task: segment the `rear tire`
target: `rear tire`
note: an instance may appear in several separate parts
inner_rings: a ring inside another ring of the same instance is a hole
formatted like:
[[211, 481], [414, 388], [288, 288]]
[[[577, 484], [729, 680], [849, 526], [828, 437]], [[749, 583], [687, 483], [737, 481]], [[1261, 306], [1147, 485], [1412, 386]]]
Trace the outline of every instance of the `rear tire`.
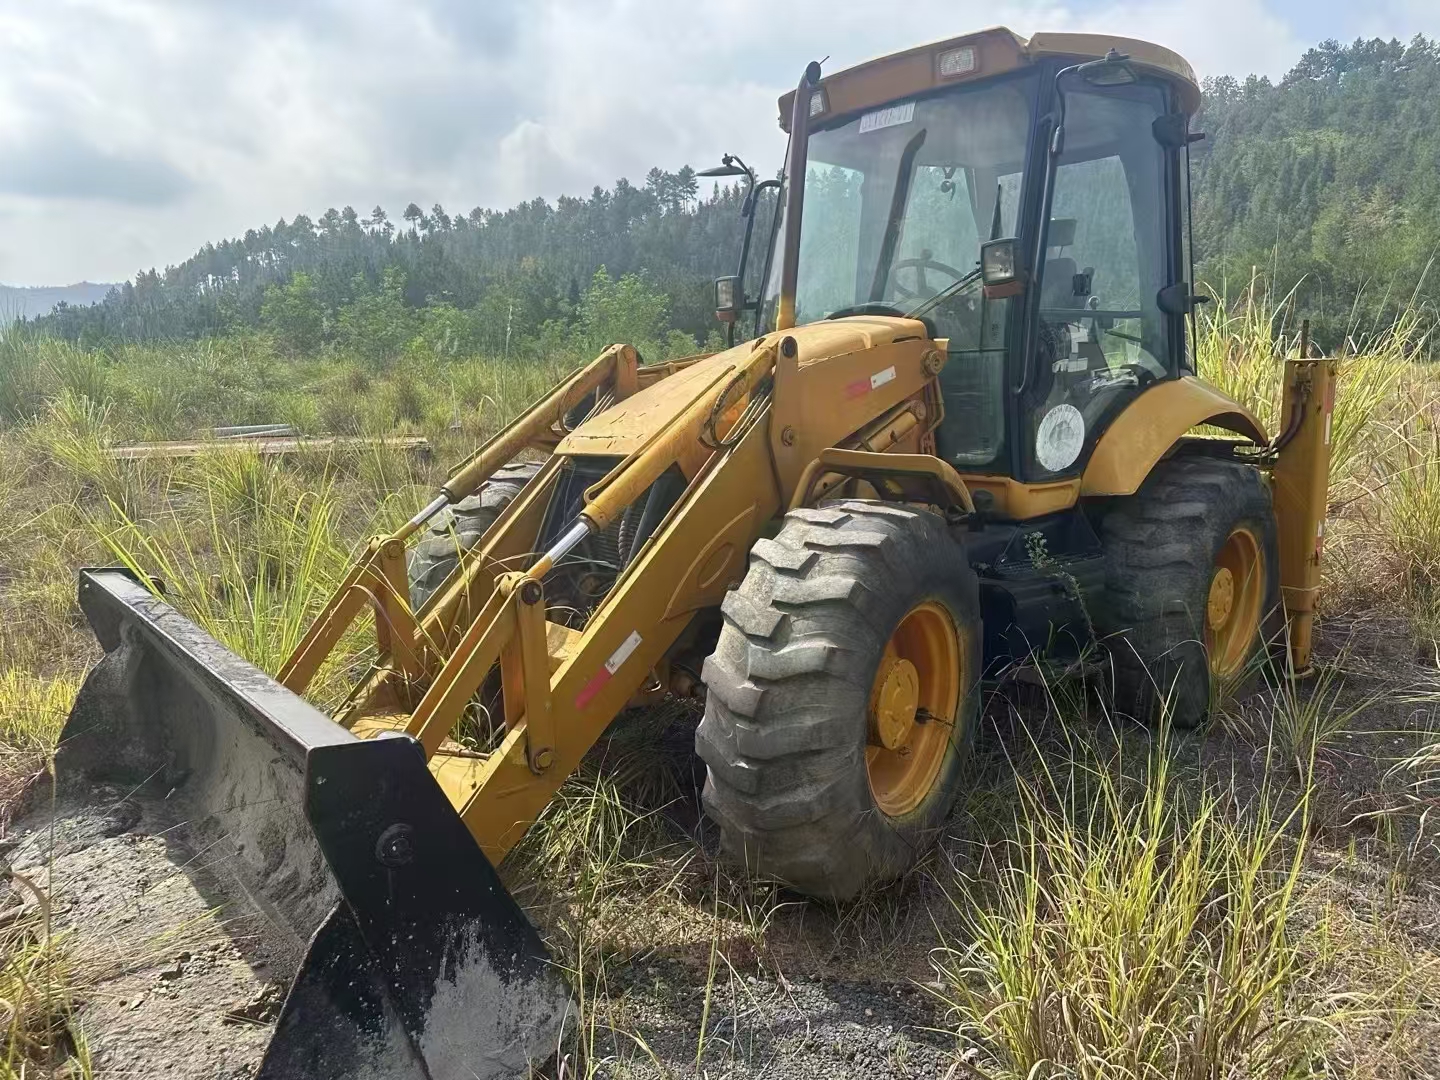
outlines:
[[[964, 755], [977, 716], [981, 639], [977, 580], [963, 550], [936, 515], [892, 504], [847, 499], [820, 509], [791, 510], [776, 538], [756, 541], [744, 582], [721, 604], [725, 621], [715, 651], [705, 664], [706, 710], [696, 736], [697, 751], [709, 769], [703, 799], [707, 814], [720, 825], [724, 852], [748, 868], [815, 896], [844, 899], [904, 873], [934, 840], [957, 796]], [[880, 690], [901, 655], [918, 659], [907, 674], [924, 714], [890, 750], [877, 742]], [[925, 764], [907, 784], [887, 780], [877, 761], [905, 768], [912, 755]], [[911, 654], [911, 626], [934, 635], [940, 652]], [[951, 701], [949, 716], [930, 715], [927, 701]], [[923, 655], [946, 655], [953, 671], [931, 663], [929, 673]]]
[[501, 468], [474, 493], [432, 519], [424, 538], [407, 552], [407, 569], [412, 610], [418, 611], [441, 586], [458, 564], [462, 553], [473, 548], [541, 467], [540, 462], [513, 462]]
[[[1095, 618], [1096, 630], [1110, 651], [1116, 711], [1156, 725], [1166, 716], [1175, 727], [1189, 729], [1203, 724], [1210, 713], [1213, 687], [1218, 679], [1239, 685], [1256, 671], [1266, 645], [1277, 643], [1285, 625], [1280, 600], [1276, 527], [1270, 494], [1256, 468], [1203, 458], [1175, 458], [1157, 465], [1136, 494], [1118, 499], [1103, 521], [1102, 534], [1106, 560], [1106, 592]], [[1218, 638], [1211, 612], [1211, 595], [1226, 592], [1216, 581], [1223, 562], [1232, 562], [1240, 546], [1250, 551], [1243, 559], [1256, 573], [1236, 571], [1229, 580], [1230, 607], [1246, 628], [1225, 641]]]

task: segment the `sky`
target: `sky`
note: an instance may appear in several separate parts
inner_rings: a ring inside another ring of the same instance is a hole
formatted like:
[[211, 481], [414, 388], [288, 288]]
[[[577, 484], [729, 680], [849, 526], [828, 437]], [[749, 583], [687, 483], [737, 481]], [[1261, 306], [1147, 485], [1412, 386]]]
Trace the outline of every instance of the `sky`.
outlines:
[[669, 0], [0, 0], [0, 282], [24, 286], [124, 280], [142, 269], [180, 263], [202, 245], [284, 217], [353, 205], [363, 216], [378, 203], [395, 219], [409, 202], [464, 212], [477, 205], [500, 208], [537, 196], [583, 195], [624, 175], [639, 182], [650, 167], [706, 166], [729, 150], [767, 173], [779, 167], [784, 145], [776, 124], [776, 98], [796, 82], [806, 61], [823, 58], [828, 72], [878, 55], [1000, 23], [1024, 35], [1043, 29], [1108, 32], [1157, 41], [1184, 54], [1201, 74], [1282, 76], [1306, 48], [1327, 38], [1440, 36], [1440, 0], [1002, 0], [716, 0], [687, 4]]

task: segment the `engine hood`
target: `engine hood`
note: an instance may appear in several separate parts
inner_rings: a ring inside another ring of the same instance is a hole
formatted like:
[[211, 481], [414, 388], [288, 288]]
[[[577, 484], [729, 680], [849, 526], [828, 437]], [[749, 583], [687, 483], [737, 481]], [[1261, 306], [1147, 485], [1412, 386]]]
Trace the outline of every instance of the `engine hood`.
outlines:
[[556, 448], [556, 454], [625, 456], [639, 449], [647, 440], [699, 398], [728, 364], [767, 344], [777, 344], [787, 337], [794, 339], [799, 367], [907, 339], [924, 339], [928, 333], [920, 320], [884, 316], [859, 316], [820, 322], [770, 334], [703, 359], [669, 377], [648, 386], [573, 430]]

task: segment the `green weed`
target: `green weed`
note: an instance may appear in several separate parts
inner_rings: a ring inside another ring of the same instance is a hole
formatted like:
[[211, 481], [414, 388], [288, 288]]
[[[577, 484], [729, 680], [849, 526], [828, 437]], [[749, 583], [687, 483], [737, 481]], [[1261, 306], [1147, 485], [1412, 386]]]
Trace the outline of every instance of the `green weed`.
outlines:
[[1163, 736], [1149, 751], [1139, 776], [1126, 777], [1121, 759], [1105, 760], [1083, 746], [1071, 759], [1044, 765], [1038, 777], [1020, 781], [1012, 839], [989, 847], [970, 886], [956, 899], [957, 913], [973, 940], [947, 944], [935, 954], [944, 989], [940, 991], [973, 1069], [984, 1077], [1185, 1077], [1296, 1075], [1333, 1041], [1345, 1010], [1310, 990], [1315, 967], [1300, 944], [1297, 924], [1306, 854], [1303, 800], [1287, 812], [1267, 789], [1244, 817], [1231, 814], [1232, 792], [1178, 783]]

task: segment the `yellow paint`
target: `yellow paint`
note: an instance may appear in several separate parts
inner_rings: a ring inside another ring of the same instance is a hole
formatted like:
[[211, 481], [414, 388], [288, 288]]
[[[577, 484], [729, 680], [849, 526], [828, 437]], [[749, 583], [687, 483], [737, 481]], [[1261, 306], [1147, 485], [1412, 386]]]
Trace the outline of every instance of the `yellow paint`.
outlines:
[[895, 501], [926, 503], [946, 508], [953, 507], [969, 512], [974, 510], [973, 502], [964, 482], [949, 463], [933, 455], [873, 452], [833, 448], [823, 451], [809, 464], [798, 479], [789, 506], [793, 508], [814, 504], [817, 499], [846, 478], [860, 479], [892, 488], [887, 497]]
[[719, 365], [696, 365], [705, 377], [692, 390], [692, 400], [681, 410], [651, 417], [657, 426], [650, 428], [646, 438], [603, 479], [586, 490], [582, 515], [596, 531], [603, 531], [675, 463], [685, 461], [691, 465], [690, 473], [711, 454], [705, 438], [727, 436], [726, 427], [711, 428], [718, 408], [730, 401], [746, 400], [759, 381], [769, 373], [774, 361], [774, 348], [762, 347], [736, 356]]
[[895, 318], [869, 318], [808, 325], [792, 331], [793, 356], [783, 347], [777, 349], [773, 399], [770, 422], [770, 446], [776, 472], [786, 493], [792, 492], [805, 468], [823, 451], [836, 447], [887, 411], [920, 394], [934, 378], [924, 370], [924, 358], [932, 347], [918, 322]]
[[1281, 590], [1288, 620], [1291, 661], [1296, 672], [1308, 671], [1310, 664], [1312, 621], [1320, 585], [1331, 454], [1331, 428], [1334, 399], [1335, 359], [1295, 360], [1287, 360], [1280, 432], [1293, 434], [1281, 447], [1272, 474], [1272, 488], [1277, 524]]
[[908, 659], [888, 653], [883, 659], [876, 680], [875, 700], [871, 716], [874, 737], [883, 748], [892, 751], [910, 743], [915, 724], [916, 712], [919, 706], [920, 680], [914, 664]]
[[866, 749], [866, 769], [872, 796], [878, 809], [889, 817], [901, 817], [915, 810], [931, 792], [946, 756], [968, 674], [964, 669], [966, 653], [961, 647], [960, 633], [945, 606], [926, 600], [907, 613], [890, 637], [873, 682], [869, 708], [870, 741]]
[[665, 609], [667, 619], [719, 604], [728, 588], [737, 583], [744, 574], [749, 547], [757, 534], [760, 523], [756, 517], [761, 511], [759, 504], [752, 502], [739, 509], [729, 521], [719, 526], [700, 548], [681, 575]]
[[[554, 764], [539, 777], [532, 772], [526, 757], [527, 734], [524, 723], [508, 732], [498, 751], [484, 762], [476, 789], [460, 807], [463, 819], [492, 861], [498, 862], [518, 840], [608, 724], [641, 687], [693, 616], [692, 603], [676, 595], [695, 571], [694, 557], [714, 536], [716, 518], [736, 515], [720, 508], [752, 505], [756, 521], [766, 521], [779, 510], [780, 498], [766, 462], [766, 426], [757, 425], [698, 480], [592, 616], [573, 652], [549, 680], [556, 739]], [[576, 702], [633, 631], [640, 634], [641, 642], [583, 705]]]
[[1080, 495], [1081, 484], [1078, 478], [1034, 484], [1028, 484], [1008, 477], [967, 473], [957, 474], [970, 492], [988, 491], [994, 500], [994, 513], [1001, 519], [1022, 521], [1063, 510], [1075, 505]]
[[1085, 497], [1132, 494], [1155, 466], [1190, 430], [1201, 425], [1212, 425], [1234, 432], [1260, 445], [1268, 439], [1258, 419], [1250, 411], [1198, 377], [1187, 376], [1154, 384], [1126, 407], [1101, 437], [1083, 474], [1080, 494]]
[[1265, 568], [1257, 538], [1251, 530], [1242, 526], [1232, 532], [1217, 555], [1212, 572], [1207, 599], [1204, 638], [1211, 672], [1219, 678], [1232, 677], [1241, 671], [1252, 653], [1263, 624], [1263, 603], [1267, 588]]
[[747, 344], [716, 354], [681, 369], [669, 378], [649, 385], [574, 429], [556, 447], [556, 454], [573, 456], [587, 454], [624, 457], [639, 451], [658, 429], [675, 418], [694, 402], [697, 393], [723, 369], [742, 361], [750, 351]]
[[1167, 48], [1137, 39], [1096, 34], [1066, 33], [1036, 33], [1026, 43], [1026, 54], [1035, 58], [1055, 56], [1075, 58], [1079, 60], [1103, 58], [1111, 48], [1129, 57], [1129, 63], [1135, 70], [1165, 78], [1180, 91], [1183, 109], [1191, 114], [1200, 106], [1201, 96], [1197, 78], [1191, 65], [1178, 54]]

